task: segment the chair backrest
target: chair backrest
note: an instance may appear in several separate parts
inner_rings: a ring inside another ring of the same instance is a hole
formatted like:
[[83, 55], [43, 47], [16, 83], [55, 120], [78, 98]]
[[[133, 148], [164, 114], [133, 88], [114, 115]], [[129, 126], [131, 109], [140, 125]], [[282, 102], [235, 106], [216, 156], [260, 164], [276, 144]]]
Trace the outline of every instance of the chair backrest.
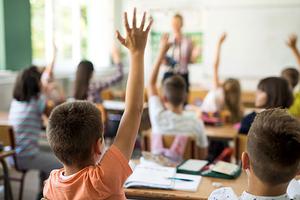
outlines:
[[110, 100], [114, 99], [114, 97], [113, 93], [110, 89], [106, 89], [102, 91], [101, 92], [101, 96], [102, 100]]
[[[194, 158], [194, 160], [197, 156], [197, 148], [195, 140], [195, 138], [191, 136], [188, 139], [183, 157], [185, 159], [190, 159]], [[149, 131], [144, 131], [142, 135], [142, 146], [144, 151], [151, 151], [151, 130], [147, 130]], [[174, 135], [163, 135], [162, 140], [163, 140], [163, 144], [165, 148], [170, 148], [172, 144], [175, 137]]]
[[247, 145], [247, 135], [245, 134], [238, 134], [236, 141], [236, 158], [237, 162], [241, 160], [242, 153], [246, 151]]
[[13, 127], [9, 125], [2, 125], [1, 123], [0, 128], [0, 140], [4, 147], [5, 146], [10, 146], [13, 150], [15, 147], [15, 138], [13, 130]]

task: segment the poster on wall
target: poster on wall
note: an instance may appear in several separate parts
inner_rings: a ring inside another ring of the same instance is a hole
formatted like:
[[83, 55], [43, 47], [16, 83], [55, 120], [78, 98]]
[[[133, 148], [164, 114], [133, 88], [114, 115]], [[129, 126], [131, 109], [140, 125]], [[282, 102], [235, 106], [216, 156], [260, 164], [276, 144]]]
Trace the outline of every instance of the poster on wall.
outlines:
[[159, 49], [159, 45], [161, 36], [165, 33], [169, 33], [171, 38], [173, 38], [171, 21], [175, 14], [180, 14], [183, 18], [183, 34], [192, 41], [193, 47], [195, 51], [199, 52], [195, 63], [197, 64], [202, 63], [203, 59], [202, 59], [203, 37], [203, 33], [202, 12], [198, 10], [191, 10], [187, 9], [178, 11], [179, 10], [161, 9], [154, 9], [150, 11], [152, 18], [153, 16], [154, 22], [153, 27], [151, 33], [151, 44], [152, 60], [153, 62]]

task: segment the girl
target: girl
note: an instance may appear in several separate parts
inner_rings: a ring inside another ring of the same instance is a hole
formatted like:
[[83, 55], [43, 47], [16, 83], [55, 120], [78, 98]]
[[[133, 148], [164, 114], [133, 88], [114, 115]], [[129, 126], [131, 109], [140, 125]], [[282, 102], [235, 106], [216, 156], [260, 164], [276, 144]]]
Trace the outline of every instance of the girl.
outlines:
[[90, 61], [84, 60], [80, 62], [77, 69], [75, 82], [74, 99], [79, 100], [88, 100], [95, 103], [101, 103], [102, 101], [101, 95], [101, 91], [119, 82], [123, 79], [123, 66], [121, 62], [119, 50], [115, 48], [113, 48], [112, 55], [113, 61], [116, 66], [117, 66], [118, 70], [116, 74], [108, 80], [106, 81], [92, 81], [92, 79], [94, 71], [94, 67], [92, 63]]
[[209, 92], [204, 99], [201, 108], [202, 112], [207, 113], [219, 113], [224, 109], [229, 111], [229, 117], [228, 122], [235, 123], [240, 121], [243, 115], [241, 101], [241, 89], [239, 81], [237, 79], [229, 78], [222, 84], [219, 79], [219, 74], [218, 74], [220, 59], [221, 49], [222, 45], [226, 38], [226, 33], [223, 33], [220, 38], [217, 47], [216, 59], [214, 65], [213, 83], [214, 89]]
[[[279, 107], [284, 108], [288, 108], [292, 105], [293, 101], [293, 95], [288, 82], [284, 79], [279, 77], [267, 77], [269, 78], [262, 79], [259, 83], [257, 87], [255, 103], [255, 107], [258, 108], [258, 112], [259, 112], [265, 109], [275, 108]], [[247, 134], [248, 133], [252, 123], [257, 113], [257, 112], [254, 111], [243, 118], [241, 122], [241, 126], [239, 130], [239, 133], [243, 134]]]
[[61, 165], [50, 151], [46, 151], [45, 149], [39, 148], [38, 142], [41, 136], [42, 128], [42, 114], [50, 115], [50, 109], [44, 96], [41, 92], [42, 91], [41, 75], [36, 66], [32, 66], [20, 72], [16, 80], [13, 93], [13, 100], [11, 103], [9, 114], [9, 121], [13, 128], [16, 135], [16, 157], [19, 167], [24, 170], [29, 170], [34, 169], [40, 171], [40, 178], [41, 184], [40, 193], [38, 197], [40, 199], [43, 187], [43, 183], [50, 174], [51, 170], [56, 169], [61, 167]]

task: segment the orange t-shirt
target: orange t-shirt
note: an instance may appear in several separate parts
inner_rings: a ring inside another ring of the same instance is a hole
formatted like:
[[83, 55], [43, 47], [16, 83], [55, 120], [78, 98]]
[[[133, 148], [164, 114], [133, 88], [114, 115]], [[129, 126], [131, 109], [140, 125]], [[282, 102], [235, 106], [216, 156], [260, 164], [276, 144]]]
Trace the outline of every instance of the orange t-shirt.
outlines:
[[54, 199], [57, 200], [83, 200], [87, 199], [108, 200], [121, 200], [126, 199], [123, 188], [124, 183], [130, 175], [132, 171], [128, 164], [128, 160], [125, 158], [121, 152], [116, 146], [112, 145], [106, 153], [98, 165], [94, 166], [90, 166], [85, 168], [74, 174], [66, 178], [62, 178], [62, 174], [65, 169], [53, 170], [51, 173], [48, 180], [46, 181], [43, 192], [44, 197], [50, 200]]

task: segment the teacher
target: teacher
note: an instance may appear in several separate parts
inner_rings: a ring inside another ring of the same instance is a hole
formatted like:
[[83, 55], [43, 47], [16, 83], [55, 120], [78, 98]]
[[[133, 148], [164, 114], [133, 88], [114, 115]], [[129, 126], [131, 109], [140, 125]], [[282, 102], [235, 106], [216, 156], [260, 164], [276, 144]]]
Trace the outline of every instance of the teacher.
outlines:
[[170, 41], [172, 44], [169, 51], [167, 56], [166, 57], [166, 63], [168, 67], [167, 71], [164, 75], [164, 79], [165, 79], [175, 74], [177, 74], [181, 75], [184, 79], [186, 83], [187, 88], [187, 92], [189, 92], [189, 85], [190, 87], [189, 78], [189, 72], [188, 67], [189, 63], [194, 63], [196, 60], [199, 54], [198, 52], [194, 51], [193, 45], [191, 39], [190, 39], [183, 35], [182, 30], [184, 22], [183, 19], [182, 15], [178, 13], [173, 16], [172, 21], [172, 32], [173, 37], [172, 41]]

